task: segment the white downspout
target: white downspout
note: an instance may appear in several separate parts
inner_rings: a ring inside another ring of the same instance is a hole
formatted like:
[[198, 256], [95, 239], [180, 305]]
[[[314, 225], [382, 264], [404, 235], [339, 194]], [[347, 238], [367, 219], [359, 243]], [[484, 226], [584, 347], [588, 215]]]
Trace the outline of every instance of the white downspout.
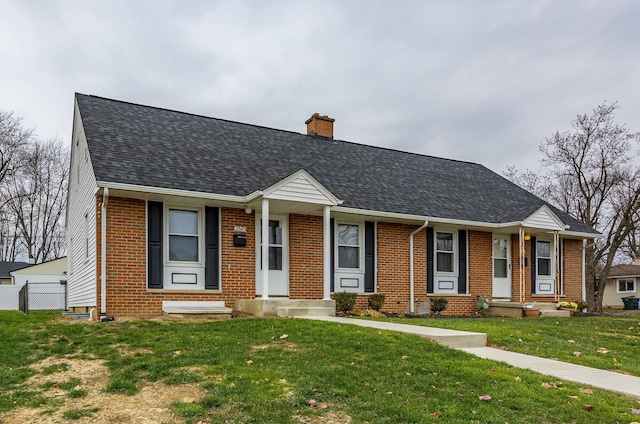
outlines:
[[[415, 309], [414, 304], [414, 243], [414, 235], [416, 234], [428, 226], [429, 221], [427, 219], [423, 225], [413, 232], [410, 235], [409, 241], [410, 245], [410, 300], [409, 304], [410, 308], [410, 313], [413, 314]], [[431, 247], [427, 246], [427, 250]]]
[[101, 317], [106, 317], [107, 297], [106, 293], [107, 287], [107, 270], [106, 257], [107, 259], [106, 251], [107, 245], [106, 241], [107, 235], [107, 207], [109, 194], [109, 190], [106, 186], [103, 191], [103, 196], [101, 220], [101, 309], [100, 307]]
[[331, 300], [330, 293], [331, 269], [330, 254], [331, 249], [330, 242], [331, 238], [330, 231], [330, 206], [325, 206], [323, 213], [323, 300]]

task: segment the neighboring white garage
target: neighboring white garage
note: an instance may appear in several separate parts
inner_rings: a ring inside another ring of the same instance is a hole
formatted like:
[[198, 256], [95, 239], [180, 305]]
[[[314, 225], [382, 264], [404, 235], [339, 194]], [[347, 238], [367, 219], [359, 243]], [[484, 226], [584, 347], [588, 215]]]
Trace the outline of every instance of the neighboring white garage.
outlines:
[[65, 257], [38, 264], [29, 266], [9, 273], [11, 277], [11, 285], [6, 285], [0, 286], [0, 309], [6, 309], [15, 310], [19, 309], [19, 292], [27, 283], [29, 294], [29, 309], [35, 310], [42, 309], [65, 309], [66, 276], [67, 260]]

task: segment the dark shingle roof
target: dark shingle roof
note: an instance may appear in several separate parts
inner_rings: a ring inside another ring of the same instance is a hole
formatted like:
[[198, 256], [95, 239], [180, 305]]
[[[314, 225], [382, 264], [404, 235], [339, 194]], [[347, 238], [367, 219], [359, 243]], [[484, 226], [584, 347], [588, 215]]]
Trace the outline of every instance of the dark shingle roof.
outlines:
[[613, 278], [623, 276], [640, 276], [640, 265], [630, 264], [622, 264], [611, 267], [607, 278]]
[[[75, 94], [87, 139], [97, 181], [187, 190], [199, 192], [243, 196], [268, 187], [303, 168], [345, 203], [341, 206], [369, 210], [492, 223], [502, 223], [524, 220], [543, 205], [543, 201], [481, 165], [341, 141], [330, 140], [301, 134], [79, 94]], [[592, 229], [563, 213], [554, 209], [572, 231], [594, 233]]]
[[30, 264], [25, 262], [0, 262], [0, 278], [11, 278], [9, 273], [16, 270], [24, 268], [30, 266]]

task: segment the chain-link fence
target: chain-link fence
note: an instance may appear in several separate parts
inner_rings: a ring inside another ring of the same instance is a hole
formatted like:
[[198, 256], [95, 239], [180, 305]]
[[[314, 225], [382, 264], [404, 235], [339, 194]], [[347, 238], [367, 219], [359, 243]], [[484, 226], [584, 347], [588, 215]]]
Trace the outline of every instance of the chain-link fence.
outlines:
[[67, 306], [66, 280], [54, 283], [50, 282], [43, 283], [37, 282], [25, 284], [19, 293], [19, 309], [25, 313], [29, 313], [30, 310], [65, 310]]

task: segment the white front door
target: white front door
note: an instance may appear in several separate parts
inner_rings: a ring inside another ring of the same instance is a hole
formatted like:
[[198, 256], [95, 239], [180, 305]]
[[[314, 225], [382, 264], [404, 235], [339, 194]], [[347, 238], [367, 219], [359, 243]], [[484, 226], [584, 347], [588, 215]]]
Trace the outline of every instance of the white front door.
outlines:
[[[288, 216], [270, 215], [269, 224], [269, 257], [267, 263], [269, 267], [269, 296], [289, 296], [289, 257], [288, 234]], [[262, 258], [262, 228], [261, 214], [256, 213], [256, 238], [259, 242], [256, 245], [256, 295], [262, 295], [262, 267], [264, 262]]]
[[510, 237], [503, 235], [493, 235], [493, 242], [492, 254], [493, 264], [493, 270], [492, 299], [511, 299], [511, 263], [510, 259], [511, 255]]

